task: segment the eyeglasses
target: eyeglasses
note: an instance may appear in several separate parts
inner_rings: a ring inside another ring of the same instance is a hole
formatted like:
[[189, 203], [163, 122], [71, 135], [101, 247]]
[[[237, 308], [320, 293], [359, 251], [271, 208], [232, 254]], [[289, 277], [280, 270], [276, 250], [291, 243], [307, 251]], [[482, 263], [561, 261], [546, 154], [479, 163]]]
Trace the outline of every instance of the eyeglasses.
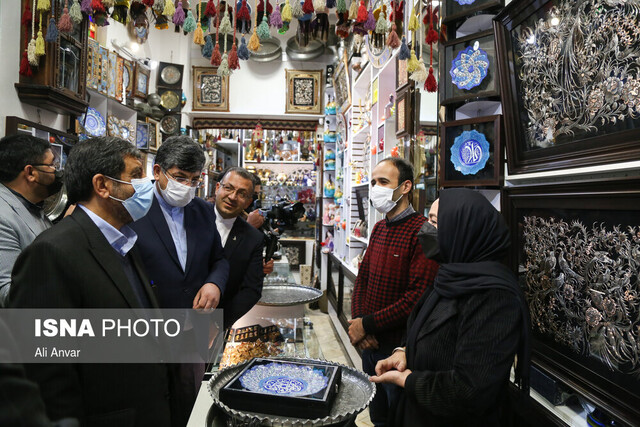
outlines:
[[201, 188], [204, 184], [204, 182], [200, 179], [195, 179], [191, 180], [187, 178], [177, 177], [175, 177], [168, 172], [169, 171], [164, 171], [166, 175], [180, 184], [196, 188]]
[[56, 170], [58, 170], [60, 166], [60, 162], [57, 161], [50, 164], [43, 163], [37, 164], [31, 164], [31, 166], [46, 166], [54, 168]]
[[236, 197], [237, 197], [245, 201], [252, 199], [252, 196], [246, 191], [242, 189], [238, 190], [234, 189], [236, 188], [229, 184], [221, 184], [221, 188], [225, 191], [223, 192], [230, 194], [235, 193]]

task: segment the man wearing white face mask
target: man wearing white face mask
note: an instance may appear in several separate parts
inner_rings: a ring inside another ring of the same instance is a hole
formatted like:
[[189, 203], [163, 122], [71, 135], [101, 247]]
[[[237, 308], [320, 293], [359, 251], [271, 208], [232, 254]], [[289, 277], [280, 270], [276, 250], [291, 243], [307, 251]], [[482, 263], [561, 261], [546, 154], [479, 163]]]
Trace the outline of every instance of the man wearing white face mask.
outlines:
[[[428, 286], [432, 285], [437, 269], [437, 263], [425, 257], [416, 235], [427, 218], [414, 210], [410, 203], [410, 195], [413, 188], [413, 167], [401, 158], [386, 158], [373, 168], [369, 198], [374, 208], [386, 217], [373, 228], [365, 255], [359, 269], [352, 297], [351, 307], [352, 317], [348, 333], [352, 344], [362, 350], [363, 371], [374, 376], [377, 361], [389, 357], [396, 347], [400, 346], [410, 312]], [[377, 384], [377, 393], [369, 408], [372, 423], [377, 426], [387, 425], [388, 410], [399, 390], [396, 386], [388, 384]]]
[[[195, 196], [196, 189], [202, 186], [201, 173], [205, 160], [202, 148], [187, 136], [176, 136], [167, 139], [158, 150], [153, 171], [155, 180], [153, 202], [149, 213], [132, 225], [139, 237], [136, 245], [140, 250], [148, 275], [158, 291], [160, 306], [166, 308], [214, 309], [218, 306], [225, 289], [229, 273], [229, 264], [225, 258], [220, 236], [216, 228], [214, 210], [212, 205]], [[203, 363], [197, 364], [187, 363], [174, 365], [173, 378], [172, 424], [177, 427], [186, 425], [204, 374], [204, 363], [208, 350], [208, 320], [206, 316], [198, 315], [185, 320], [184, 327], [188, 334], [183, 346], [197, 351], [203, 359]]]

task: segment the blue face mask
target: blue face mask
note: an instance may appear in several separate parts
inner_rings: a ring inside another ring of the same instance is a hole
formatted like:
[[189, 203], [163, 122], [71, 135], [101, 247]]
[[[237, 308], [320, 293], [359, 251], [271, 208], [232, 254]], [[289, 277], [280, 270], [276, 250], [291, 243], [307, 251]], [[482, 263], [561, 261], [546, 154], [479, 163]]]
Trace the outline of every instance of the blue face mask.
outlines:
[[132, 185], [135, 191], [132, 196], [124, 200], [116, 198], [110, 195], [109, 197], [122, 203], [122, 204], [135, 222], [145, 216], [151, 208], [153, 199], [153, 184], [149, 178], [133, 179], [129, 182], [113, 178], [105, 175], [108, 178], [114, 181], [124, 184]]

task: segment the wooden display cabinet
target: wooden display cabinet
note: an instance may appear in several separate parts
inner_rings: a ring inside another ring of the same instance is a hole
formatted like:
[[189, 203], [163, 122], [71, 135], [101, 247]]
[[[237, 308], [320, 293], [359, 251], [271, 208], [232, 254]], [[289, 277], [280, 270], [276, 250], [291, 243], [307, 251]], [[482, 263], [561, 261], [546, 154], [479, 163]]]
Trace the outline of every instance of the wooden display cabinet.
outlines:
[[[32, 68], [33, 76], [29, 77], [20, 75], [20, 80], [15, 85], [19, 97], [22, 102], [34, 105], [61, 114], [80, 115], [86, 110], [88, 103], [85, 98], [86, 82], [88, 23], [87, 19], [83, 19], [81, 24], [75, 24], [72, 33], [59, 33], [58, 41], [51, 43], [45, 43], [46, 54], [39, 58], [39, 66]], [[21, 27], [20, 56], [29, 40], [24, 38], [32, 36], [30, 28]], [[52, 0], [55, 5], [55, 20], [58, 21], [64, 7], [65, 0]], [[43, 33], [44, 35], [51, 15], [47, 13], [42, 15], [43, 23]], [[21, 10], [24, 10], [25, 3], [31, 0], [21, 0]]]

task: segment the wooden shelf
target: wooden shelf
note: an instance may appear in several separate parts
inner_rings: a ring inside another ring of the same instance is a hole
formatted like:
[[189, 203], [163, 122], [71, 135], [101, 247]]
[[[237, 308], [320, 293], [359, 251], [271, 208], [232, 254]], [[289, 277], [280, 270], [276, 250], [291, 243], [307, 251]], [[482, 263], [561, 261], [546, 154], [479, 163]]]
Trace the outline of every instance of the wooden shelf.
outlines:
[[353, 240], [366, 244], [368, 247], [369, 243], [369, 239], [367, 238], [358, 237], [352, 234], [348, 237], [350, 237], [350, 240]]

